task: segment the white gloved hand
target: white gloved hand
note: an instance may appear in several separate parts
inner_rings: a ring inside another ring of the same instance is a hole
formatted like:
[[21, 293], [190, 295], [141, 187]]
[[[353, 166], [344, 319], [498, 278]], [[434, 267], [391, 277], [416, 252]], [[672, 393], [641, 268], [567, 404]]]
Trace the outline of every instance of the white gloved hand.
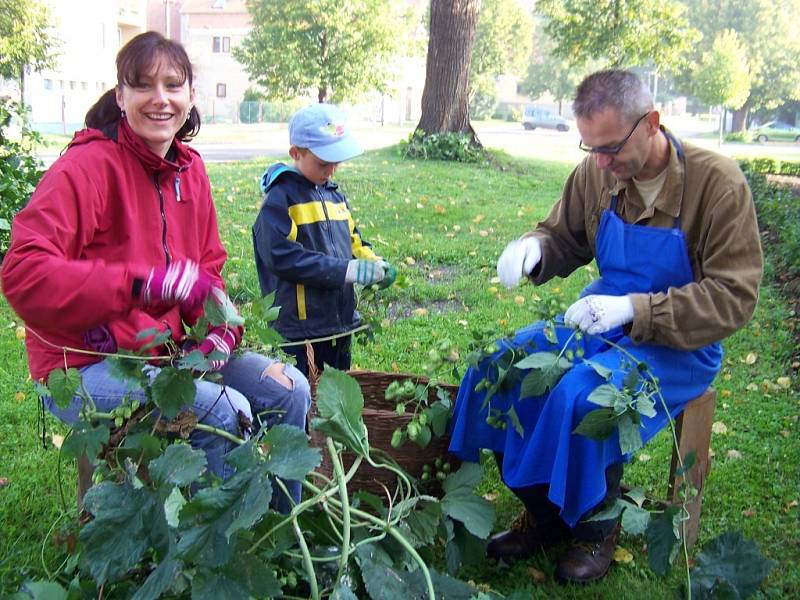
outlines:
[[521, 278], [530, 274], [541, 259], [541, 245], [537, 237], [527, 237], [510, 242], [501, 255], [497, 264], [497, 273], [504, 286], [509, 289], [517, 286]]
[[345, 278], [345, 283], [356, 283], [367, 286], [380, 282], [385, 276], [387, 264], [384, 260], [373, 261], [360, 259], [353, 259], [348, 262]]
[[576, 326], [588, 334], [599, 334], [632, 321], [634, 317], [634, 310], [630, 296], [589, 295], [572, 304], [567, 310], [564, 316], [565, 323], [569, 326]]

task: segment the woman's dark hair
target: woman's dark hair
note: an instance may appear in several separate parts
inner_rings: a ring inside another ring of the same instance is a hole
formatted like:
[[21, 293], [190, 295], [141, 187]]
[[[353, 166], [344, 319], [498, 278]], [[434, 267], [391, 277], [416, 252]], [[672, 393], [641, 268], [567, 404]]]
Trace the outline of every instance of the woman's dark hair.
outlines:
[[[146, 75], [159, 58], [165, 59], [182, 74], [184, 82], [188, 80], [189, 86], [194, 82], [191, 63], [185, 50], [180, 43], [170, 40], [155, 31], [148, 31], [133, 38], [121, 48], [116, 57], [117, 77], [117, 88], [124, 85], [133, 86], [138, 85], [142, 76]], [[118, 121], [121, 115], [116, 99], [116, 87], [104, 93], [86, 114], [85, 123], [87, 127], [101, 129]], [[198, 134], [201, 123], [200, 115], [196, 107], [192, 106], [187, 119], [176, 135], [179, 140], [186, 141]]]

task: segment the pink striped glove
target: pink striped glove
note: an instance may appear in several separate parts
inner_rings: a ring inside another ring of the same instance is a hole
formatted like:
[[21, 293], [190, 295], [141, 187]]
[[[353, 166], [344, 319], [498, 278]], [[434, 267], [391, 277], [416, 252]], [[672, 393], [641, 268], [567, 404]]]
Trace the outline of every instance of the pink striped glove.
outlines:
[[201, 353], [207, 357], [214, 352], [218, 353], [214, 359], [208, 361], [211, 371], [217, 371], [223, 367], [227, 363], [236, 344], [236, 338], [232, 329], [221, 326], [212, 329], [198, 347]]
[[198, 308], [202, 305], [212, 288], [212, 281], [193, 260], [172, 262], [168, 267], [156, 267], [151, 270], [141, 290], [141, 300], [145, 306], [158, 303], [171, 304], [181, 303], [184, 310], [190, 311]]

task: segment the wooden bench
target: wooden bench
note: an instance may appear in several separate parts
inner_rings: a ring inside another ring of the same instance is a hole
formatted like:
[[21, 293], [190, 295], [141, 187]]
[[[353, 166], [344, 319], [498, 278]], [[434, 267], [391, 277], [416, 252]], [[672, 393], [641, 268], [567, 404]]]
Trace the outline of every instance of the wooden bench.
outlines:
[[[716, 395], [715, 391], [710, 388], [700, 396], [690, 401], [675, 421], [678, 444], [678, 450], [673, 449], [667, 492], [668, 501], [673, 503], [680, 502], [679, 494], [682, 477], [676, 473], [678, 466], [678, 451], [684, 460], [692, 451], [696, 458], [694, 465], [687, 474], [692, 486], [697, 490], [697, 494], [686, 506], [690, 517], [686, 530], [687, 544], [690, 548], [696, 541], [699, 530], [701, 508], [704, 484], [710, 468], [709, 454]], [[84, 493], [91, 487], [93, 468], [88, 459], [84, 456], [78, 460], [78, 486], [77, 495], [78, 509], [82, 510]]]

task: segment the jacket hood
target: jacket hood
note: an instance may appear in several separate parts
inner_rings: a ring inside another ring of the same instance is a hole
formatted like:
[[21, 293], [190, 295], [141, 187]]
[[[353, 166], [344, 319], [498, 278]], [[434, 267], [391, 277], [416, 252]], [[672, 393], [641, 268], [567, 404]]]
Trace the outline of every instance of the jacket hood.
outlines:
[[[301, 173], [291, 166], [281, 163], [275, 163], [266, 169], [262, 176], [260, 186], [263, 193], [267, 193], [276, 182], [284, 176], [291, 178], [299, 182], [305, 182], [308, 186], [315, 187], [315, 184], [309, 180]], [[338, 185], [329, 180], [324, 185], [325, 189], [337, 189]]]

